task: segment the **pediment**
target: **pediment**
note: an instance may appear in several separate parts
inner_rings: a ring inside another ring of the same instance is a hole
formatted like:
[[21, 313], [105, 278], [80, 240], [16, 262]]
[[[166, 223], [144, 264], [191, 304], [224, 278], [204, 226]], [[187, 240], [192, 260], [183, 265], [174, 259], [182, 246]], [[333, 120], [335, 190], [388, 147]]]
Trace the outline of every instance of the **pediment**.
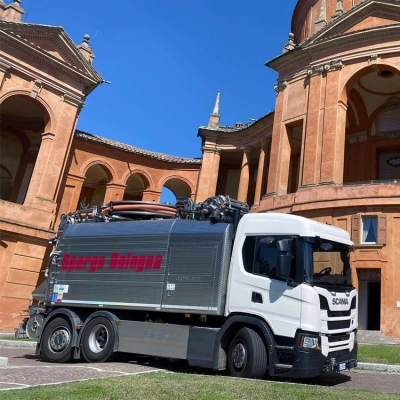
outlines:
[[57, 35], [41, 35], [26, 33], [21, 33], [13, 32], [18, 34], [22, 38], [34, 45], [40, 48], [53, 56], [71, 65], [78, 67], [80, 63], [76, 56], [60, 37]]
[[63, 28], [59, 27], [34, 24], [12, 23], [4, 21], [0, 21], [0, 28], [16, 38], [20, 39], [23, 44], [27, 46], [40, 49], [43, 53], [68, 65], [92, 77], [99, 76], [97, 72], [83, 56], [76, 45], [64, 30]]
[[400, 24], [400, 2], [396, 0], [367, 0], [359, 4], [329, 23], [318, 32], [308, 39], [303, 44], [304, 47], [316, 43], [320, 43], [326, 40], [345, 35], [351, 35], [352, 33], [366, 31], [387, 26], [391, 26]]

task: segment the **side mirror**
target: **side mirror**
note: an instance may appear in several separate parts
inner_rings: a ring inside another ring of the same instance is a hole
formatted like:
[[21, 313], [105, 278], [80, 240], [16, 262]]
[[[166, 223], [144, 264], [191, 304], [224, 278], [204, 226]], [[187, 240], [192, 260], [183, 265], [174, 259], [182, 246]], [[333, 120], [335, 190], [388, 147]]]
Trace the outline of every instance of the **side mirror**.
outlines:
[[280, 278], [282, 278], [286, 280], [290, 280], [291, 278], [290, 272], [291, 268], [292, 260], [293, 259], [292, 255], [279, 255], [277, 261], [277, 266], [276, 275]]
[[276, 246], [279, 251], [282, 252], [291, 252], [292, 245], [293, 243], [293, 239], [281, 239], [276, 242]]

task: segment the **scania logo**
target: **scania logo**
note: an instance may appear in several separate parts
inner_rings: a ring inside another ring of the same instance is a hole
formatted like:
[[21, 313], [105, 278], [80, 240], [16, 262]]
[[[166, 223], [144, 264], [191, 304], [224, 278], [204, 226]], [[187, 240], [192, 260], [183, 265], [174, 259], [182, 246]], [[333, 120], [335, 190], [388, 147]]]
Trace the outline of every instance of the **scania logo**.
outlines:
[[346, 298], [333, 298], [332, 300], [332, 304], [335, 305], [348, 305], [349, 303], [348, 299]]

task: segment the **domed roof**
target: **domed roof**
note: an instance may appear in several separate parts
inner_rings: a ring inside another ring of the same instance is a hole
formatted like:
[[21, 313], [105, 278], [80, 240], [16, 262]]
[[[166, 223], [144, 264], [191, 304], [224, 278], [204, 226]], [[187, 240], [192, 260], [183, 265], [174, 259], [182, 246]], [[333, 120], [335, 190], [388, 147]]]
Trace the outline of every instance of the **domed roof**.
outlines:
[[345, 12], [360, 3], [367, 0], [298, 0], [298, 1], [294, 10], [292, 20], [292, 31], [295, 35], [294, 39], [295, 43], [300, 43], [311, 36], [328, 23], [340, 16]]

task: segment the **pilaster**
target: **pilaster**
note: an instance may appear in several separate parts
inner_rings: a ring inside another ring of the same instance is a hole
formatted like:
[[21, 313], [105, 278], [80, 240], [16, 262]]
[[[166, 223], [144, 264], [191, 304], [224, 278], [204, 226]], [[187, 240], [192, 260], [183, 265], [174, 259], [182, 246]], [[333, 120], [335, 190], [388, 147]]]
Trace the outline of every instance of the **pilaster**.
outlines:
[[198, 185], [196, 198], [196, 202], [201, 202], [208, 198], [215, 195], [218, 177], [220, 162], [220, 151], [216, 148], [211, 148], [203, 147], [203, 153], [202, 164], [201, 169], [199, 175]]
[[262, 187], [266, 174], [266, 162], [268, 158], [271, 142], [271, 138], [263, 138], [261, 145], [257, 175], [255, 194], [254, 202], [254, 206], [258, 206], [261, 199], [261, 195]]

